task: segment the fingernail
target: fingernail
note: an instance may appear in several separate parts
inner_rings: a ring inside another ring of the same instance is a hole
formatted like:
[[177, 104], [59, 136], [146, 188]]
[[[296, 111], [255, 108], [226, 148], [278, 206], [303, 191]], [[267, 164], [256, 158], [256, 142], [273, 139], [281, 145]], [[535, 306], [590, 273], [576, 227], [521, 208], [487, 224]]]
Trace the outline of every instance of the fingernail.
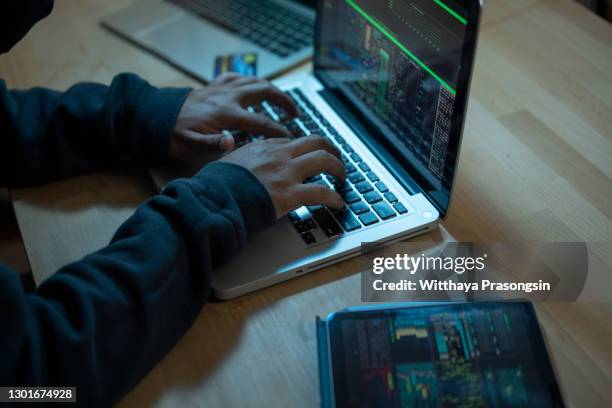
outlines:
[[234, 146], [234, 138], [232, 134], [228, 131], [224, 130], [226, 131], [223, 131], [223, 135], [219, 143], [220, 150], [225, 152], [226, 151], [232, 150]]

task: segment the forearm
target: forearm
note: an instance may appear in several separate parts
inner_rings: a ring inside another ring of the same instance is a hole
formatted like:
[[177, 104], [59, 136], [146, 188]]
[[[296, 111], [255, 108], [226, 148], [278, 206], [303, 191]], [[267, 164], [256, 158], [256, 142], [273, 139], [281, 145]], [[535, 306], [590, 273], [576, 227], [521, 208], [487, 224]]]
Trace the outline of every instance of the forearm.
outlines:
[[0, 186], [20, 186], [37, 184], [86, 172], [108, 165], [125, 155], [146, 163], [159, 163], [166, 159], [171, 135], [177, 116], [189, 90], [172, 88], [156, 89], [135, 75], [123, 74], [116, 77], [109, 86], [90, 83], [76, 84], [64, 93], [40, 88], [23, 91], [9, 91], [0, 80]]
[[33, 295], [24, 295], [15, 280], [7, 279], [7, 271], [1, 272], [0, 309], [8, 330], [3, 333], [0, 346], [0, 382], [4, 385], [76, 385], [80, 403], [104, 405], [114, 402], [138, 381], [178, 340], [193, 322], [210, 294], [211, 271], [237, 254], [249, 234], [261, 229], [274, 221], [274, 208], [264, 187], [245, 170], [232, 165], [216, 164], [207, 168], [192, 180], [173, 183], [162, 194], [148, 201], [119, 229], [109, 246], [77, 263], [65, 267], [43, 283]]

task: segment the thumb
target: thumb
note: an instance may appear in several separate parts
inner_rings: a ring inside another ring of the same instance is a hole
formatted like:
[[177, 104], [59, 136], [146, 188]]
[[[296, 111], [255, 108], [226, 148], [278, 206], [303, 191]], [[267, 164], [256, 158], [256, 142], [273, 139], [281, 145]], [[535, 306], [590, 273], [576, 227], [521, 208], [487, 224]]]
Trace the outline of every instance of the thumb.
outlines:
[[235, 141], [233, 136], [229, 131], [225, 130], [221, 133], [211, 134], [203, 134], [196, 131], [186, 130], [186, 136], [191, 140], [192, 148], [200, 151], [203, 153], [219, 154], [231, 151], [235, 146]]
[[172, 154], [175, 158], [189, 161], [213, 160], [234, 149], [235, 145], [235, 140], [231, 133], [226, 131], [216, 134], [204, 134], [188, 129], [184, 129], [175, 133], [171, 140], [171, 150]]
[[221, 136], [218, 140], [218, 147], [219, 151], [225, 153], [230, 151], [233, 150], [236, 145], [236, 142], [234, 137], [230, 131], [224, 130], [221, 135]]

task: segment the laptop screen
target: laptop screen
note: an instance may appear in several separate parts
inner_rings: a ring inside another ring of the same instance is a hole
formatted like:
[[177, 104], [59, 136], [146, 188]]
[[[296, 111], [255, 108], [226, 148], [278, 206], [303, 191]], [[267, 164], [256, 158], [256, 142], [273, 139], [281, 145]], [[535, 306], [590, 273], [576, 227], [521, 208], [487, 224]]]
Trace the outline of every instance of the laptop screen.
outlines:
[[445, 213], [448, 207], [462, 125], [462, 108], [457, 122], [456, 98], [460, 81], [463, 50], [468, 24], [468, 11], [463, 0], [323, 0], [320, 5], [315, 62], [315, 73], [330, 88], [372, 125], [385, 146], [389, 146], [396, 161], [410, 174], [418, 176], [418, 183]]

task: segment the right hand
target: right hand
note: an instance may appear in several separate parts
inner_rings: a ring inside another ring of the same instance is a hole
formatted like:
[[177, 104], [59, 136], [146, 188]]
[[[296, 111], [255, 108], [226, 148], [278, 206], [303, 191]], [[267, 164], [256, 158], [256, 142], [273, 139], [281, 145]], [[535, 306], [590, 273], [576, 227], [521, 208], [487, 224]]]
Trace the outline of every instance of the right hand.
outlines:
[[329, 188], [318, 184], [303, 184], [306, 178], [323, 173], [328, 173], [337, 178], [340, 182], [344, 182], [346, 175], [340, 152], [327, 140], [318, 136], [309, 136], [294, 140], [283, 138], [259, 140], [250, 143], [221, 158], [220, 162], [227, 162], [239, 165], [249, 170], [259, 179], [269, 192], [275, 207], [277, 220], [291, 211], [304, 205], [314, 205], [323, 204], [333, 208], [342, 208], [344, 204], [342, 197], [336, 192]]

